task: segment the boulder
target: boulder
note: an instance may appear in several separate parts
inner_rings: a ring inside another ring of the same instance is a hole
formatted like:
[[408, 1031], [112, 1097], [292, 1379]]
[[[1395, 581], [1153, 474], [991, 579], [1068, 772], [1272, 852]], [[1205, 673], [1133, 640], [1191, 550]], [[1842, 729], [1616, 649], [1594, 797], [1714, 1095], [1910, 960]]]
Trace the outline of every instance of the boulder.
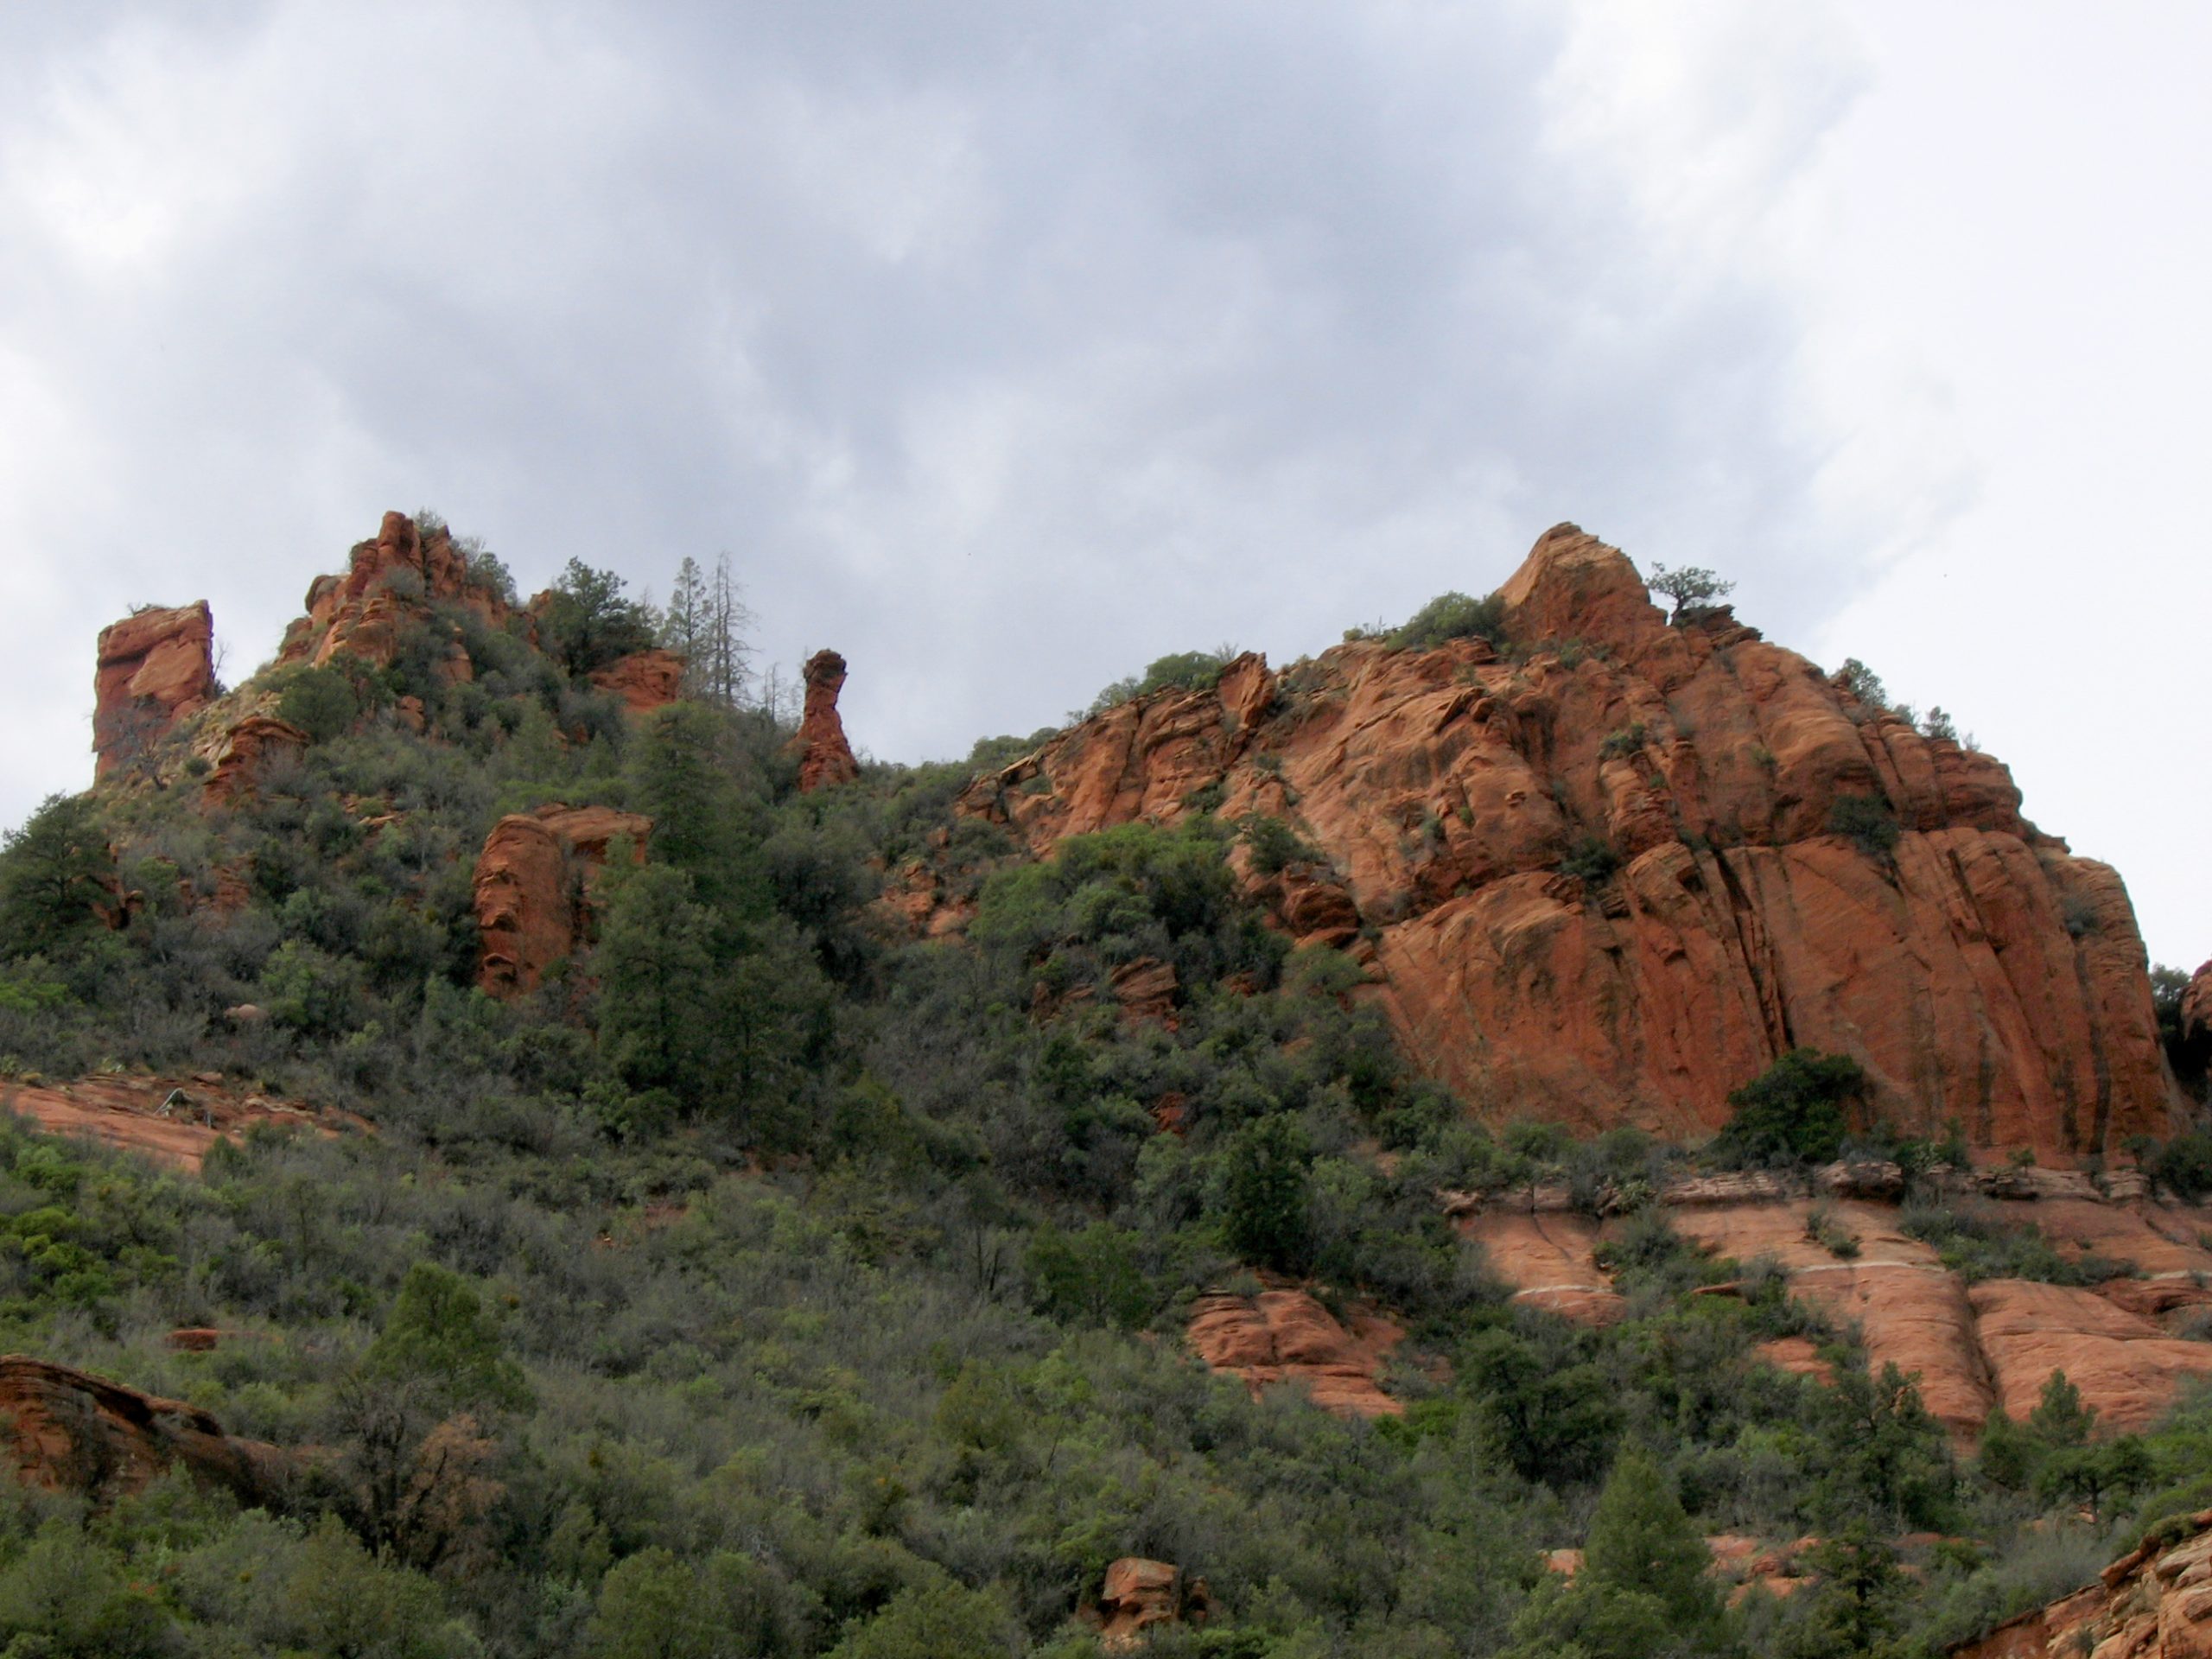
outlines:
[[96, 778], [103, 781], [142, 756], [181, 721], [207, 706], [218, 692], [213, 658], [212, 614], [206, 601], [182, 607], [143, 609], [103, 630], [98, 639], [93, 721]]
[[674, 702], [682, 696], [685, 660], [680, 653], [658, 649], [627, 655], [589, 674], [590, 683], [620, 698], [630, 715], [640, 715]]
[[836, 652], [825, 650], [816, 653], [804, 666], [804, 699], [801, 727], [791, 745], [800, 764], [799, 787], [804, 793], [851, 782], [859, 777], [859, 766], [848, 741], [838, 709], [838, 697], [847, 676], [846, 660]]
[[1177, 1565], [1134, 1556], [1116, 1560], [1109, 1567], [1091, 1619], [1107, 1650], [1130, 1650], [1147, 1644], [1146, 1632], [1156, 1627], [1186, 1624], [1203, 1624], [1213, 1610], [1205, 1580], [1187, 1578]]
[[1372, 1312], [1355, 1313], [1348, 1329], [1305, 1290], [1277, 1287], [1250, 1296], [1217, 1292], [1201, 1296], [1194, 1305], [1185, 1334], [1190, 1344], [1210, 1368], [1239, 1376], [1256, 1399], [1266, 1387], [1283, 1383], [1297, 1384], [1320, 1408], [1343, 1417], [1370, 1417], [1402, 1413], [1403, 1406], [1383, 1392], [1377, 1381], [1384, 1361], [1404, 1335], [1397, 1326]]
[[74, 1494], [100, 1505], [137, 1491], [170, 1467], [181, 1466], [203, 1483], [226, 1490], [245, 1505], [270, 1505], [283, 1494], [294, 1465], [290, 1456], [270, 1445], [229, 1437], [212, 1414], [183, 1402], [156, 1397], [73, 1368], [18, 1355], [0, 1357], [0, 1444], [7, 1447], [18, 1481], [46, 1491]]
[[[1472, 639], [1420, 652], [1349, 642], [1279, 676], [1240, 658], [1210, 691], [1173, 688], [1099, 712], [963, 793], [957, 810], [1002, 825], [1041, 857], [1065, 837], [1140, 819], [1172, 823], [1205, 802], [1222, 817], [1277, 815], [1319, 852], [1316, 893], [1247, 881], [1300, 938], [1375, 940], [1370, 988], [1418, 1066], [1502, 1119], [1534, 1116], [1592, 1134], [1625, 1122], [1678, 1139], [1707, 1135], [1727, 1119], [1727, 1095], [1797, 1045], [1852, 1055], [1871, 1077], [1871, 1113], [1911, 1134], [1941, 1135], [1954, 1120], [1975, 1147], [2031, 1150], [2051, 1167], [2115, 1153], [2130, 1135], [2170, 1134], [2180, 1101], [2161, 1057], [2144, 948], [2120, 879], [2028, 824], [2004, 766], [1858, 703], [1810, 662], [1737, 626], [1668, 626], [1626, 557], [1570, 525], [1548, 531], [1503, 590], [1515, 660]], [[1837, 804], [1857, 798], [1897, 822], [1895, 846], [1872, 852], [1828, 828]]]
[[650, 817], [601, 807], [572, 808], [551, 804], [531, 814], [509, 815], [494, 825], [478, 859], [474, 877], [474, 910], [480, 933], [479, 985], [487, 994], [503, 1000], [537, 990], [549, 967], [575, 954], [592, 937], [592, 882], [616, 842], [626, 841], [641, 861], [652, 824]]

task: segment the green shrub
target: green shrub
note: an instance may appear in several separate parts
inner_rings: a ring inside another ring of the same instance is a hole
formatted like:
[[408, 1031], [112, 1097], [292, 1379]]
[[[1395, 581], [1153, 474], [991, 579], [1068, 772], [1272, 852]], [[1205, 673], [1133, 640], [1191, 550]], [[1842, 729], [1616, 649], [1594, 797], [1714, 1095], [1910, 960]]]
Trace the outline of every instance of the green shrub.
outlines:
[[1271, 815], [1252, 814], [1237, 822], [1238, 834], [1248, 848], [1252, 868], [1261, 874], [1274, 874], [1294, 864], [1319, 862], [1323, 857], [1319, 851], [1299, 835], [1286, 820]]
[[276, 711], [279, 717], [306, 733], [312, 742], [323, 743], [348, 731], [360, 713], [360, 699], [352, 678], [334, 666], [301, 668], [289, 677], [278, 699]]
[[1761, 1077], [1732, 1091], [1727, 1099], [1734, 1113], [1707, 1150], [1719, 1161], [1738, 1168], [1785, 1163], [1823, 1163], [1839, 1157], [1848, 1129], [1847, 1107], [1863, 1100], [1868, 1084], [1864, 1070], [1851, 1058], [1799, 1047], [1784, 1053]]
[[1831, 804], [1827, 826], [1830, 832], [1851, 839], [1868, 858], [1886, 861], [1893, 853], [1900, 836], [1900, 825], [1887, 802], [1878, 796], [1850, 795], [1840, 797]]
[[1622, 864], [1619, 854], [1609, 842], [1596, 835], [1586, 835], [1572, 844], [1560, 863], [1560, 874], [1580, 880], [1594, 889], [1611, 880]]
[[1388, 636], [1388, 644], [1395, 649], [1430, 650], [1458, 638], [1481, 638], [1497, 645], [1504, 642], [1504, 604], [1502, 594], [1495, 592], [1479, 600], [1453, 590], [1435, 597]]
[[1200, 690], [1211, 690], [1218, 682], [1223, 667], [1237, 654], [1236, 647], [1225, 644], [1212, 652], [1197, 651], [1169, 654], [1152, 662], [1141, 675], [1120, 680], [1103, 688], [1087, 710], [1092, 715], [1122, 703], [1171, 688]]

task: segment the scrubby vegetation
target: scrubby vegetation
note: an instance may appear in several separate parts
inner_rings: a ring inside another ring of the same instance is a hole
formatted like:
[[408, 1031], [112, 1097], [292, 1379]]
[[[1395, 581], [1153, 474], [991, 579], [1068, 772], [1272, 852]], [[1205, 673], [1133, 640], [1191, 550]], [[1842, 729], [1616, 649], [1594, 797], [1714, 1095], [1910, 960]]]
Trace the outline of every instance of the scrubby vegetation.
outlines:
[[[629, 721], [587, 678], [609, 652], [653, 632], [610, 577], [579, 573], [547, 656], [460, 607], [437, 611], [385, 669], [338, 664], [271, 683], [314, 743], [228, 806], [204, 811], [194, 780], [50, 802], [0, 851], [0, 1098], [14, 1082], [147, 1066], [359, 1110], [372, 1134], [255, 1134], [191, 1179], [0, 1125], [0, 1343], [207, 1407], [232, 1432], [302, 1449], [311, 1472], [256, 1510], [171, 1478], [105, 1508], [12, 1489], [0, 1497], [0, 1651], [46, 1655], [830, 1655], [861, 1659], [1095, 1652], [1075, 1615], [1117, 1556], [1159, 1556], [1207, 1578], [1218, 1617], [1154, 1640], [1160, 1656], [1917, 1653], [2016, 1610], [2126, 1532], [2202, 1497], [2203, 1406], [2107, 1458], [2056, 1402], [2019, 1456], [1961, 1468], [1911, 1383], [1788, 1299], [1782, 1274], [1707, 1259], [1647, 1201], [1686, 1154], [1625, 1128], [1585, 1145], [1542, 1123], [1485, 1133], [1463, 1103], [1408, 1071], [1347, 956], [1288, 947], [1240, 897], [1231, 852], [1280, 871], [1311, 854], [1278, 819], [1125, 825], [1024, 860], [1001, 831], [950, 810], [969, 777], [1037, 744], [996, 739], [961, 766], [869, 768], [857, 785], [801, 797], [777, 712], [722, 696]], [[654, 820], [641, 862], [612, 860], [594, 893], [596, 937], [533, 995], [499, 1003], [479, 990], [470, 863], [498, 816], [555, 801], [626, 806]], [[1335, 1306], [1378, 1305], [1408, 1330], [1389, 1378], [1404, 1415], [1358, 1423], [1206, 1374], [1179, 1341], [1195, 1297], [1295, 1279]], [[1628, 1317], [1591, 1331], [1508, 1300], [1442, 1214], [1439, 1192], [1543, 1179], [1626, 1215], [1608, 1247]], [[1848, 1062], [1800, 1052], [1738, 1094], [1718, 1160], [1783, 1165], [1834, 1155], [1859, 1083]], [[1703, 1575], [1705, 1533], [1827, 1539], [1816, 1587], [1730, 1610]], [[870, 910], [887, 870], [916, 858], [975, 911], [963, 944], [914, 944]], [[1762, 1363], [1760, 1341], [1808, 1333], [1821, 1340], [1833, 1387]], [[1979, 1540], [1911, 1578], [1885, 1541], [1919, 1529]], [[1219, 671], [1206, 653], [1157, 663], [1128, 695]], [[477, 665], [467, 683], [436, 671], [454, 628]], [[232, 1333], [205, 1354], [165, 1344], [179, 1325]], [[1543, 1549], [1587, 1549], [1572, 1585], [1542, 1570]], [[1140, 1020], [1121, 1006], [1133, 974], [1165, 1007]], [[422, 701], [425, 735], [397, 718], [401, 696]]]

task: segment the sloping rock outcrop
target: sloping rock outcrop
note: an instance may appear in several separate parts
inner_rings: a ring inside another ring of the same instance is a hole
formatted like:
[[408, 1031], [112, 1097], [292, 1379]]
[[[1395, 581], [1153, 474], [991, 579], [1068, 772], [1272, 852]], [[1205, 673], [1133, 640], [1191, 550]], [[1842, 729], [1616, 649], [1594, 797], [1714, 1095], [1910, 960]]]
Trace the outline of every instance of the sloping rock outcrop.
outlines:
[[308, 734], [271, 713], [249, 713], [217, 734], [215, 758], [205, 785], [205, 799], [211, 804], [228, 804], [255, 792], [271, 769], [285, 760], [301, 756], [311, 742]]
[[349, 1114], [269, 1097], [209, 1072], [198, 1077], [98, 1074], [64, 1083], [10, 1083], [0, 1088], [0, 1107], [49, 1135], [88, 1140], [138, 1154], [184, 1173], [198, 1173], [207, 1154], [219, 1141], [238, 1141], [254, 1123], [304, 1127], [327, 1136], [366, 1128], [362, 1120]]
[[1472, 638], [1421, 652], [1354, 641], [1276, 675], [1256, 656], [1230, 663], [1211, 691], [1169, 690], [1104, 711], [967, 791], [959, 810], [1005, 825], [1039, 856], [1065, 836], [1140, 818], [1173, 822], [1211, 798], [1224, 821], [1257, 813], [1281, 818], [1323, 858], [1300, 874], [1322, 897], [1303, 917], [1276, 910], [1293, 935], [1370, 946], [1374, 988], [1417, 1063], [1492, 1116], [1540, 1116], [1590, 1132], [1627, 1122], [1678, 1137], [1712, 1130], [1726, 1118], [1726, 1096], [1794, 1046], [1849, 1053], [1868, 1069], [1881, 1115], [1916, 1132], [1956, 1122], [1976, 1146], [2029, 1148], [2061, 1164], [2169, 1129], [2177, 1098], [2158, 1045], [2145, 951], [2120, 877], [2027, 823], [2008, 772], [1993, 758], [1923, 734], [1721, 612], [1670, 627], [1625, 556], [1567, 524], [1547, 532], [1503, 591], [1511, 654]]
[[859, 765], [847, 738], [836, 703], [848, 673], [845, 659], [833, 650], [817, 652], [804, 666], [804, 699], [801, 727], [791, 745], [800, 762], [799, 787], [804, 793], [851, 782], [859, 777]]
[[2096, 1659], [2212, 1659], [2212, 1510], [2188, 1516], [2177, 1536], [2165, 1529], [2108, 1566], [2095, 1582], [2054, 1603], [2009, 1621], [1982, 1636], [1946, 1649], [1951, 1659], [2047, 1659], [2050, 1656], [2094, 1656]]
[[1201, 1296], [1193, 1306], [1186, 1333], [1191, 1346], [1211, 1369], [1240, 1376], [1255, 1399], [1268, 1387], [1287, 1383], [1300, 1386], [1316, 1406], [1341, 1416], [1370, 1417], [1401, 1414], [1404, 1407], [1382, 1389], [1379, 1381], [1384, 1361], [1404, 1336], [1396, 1325], [1370, 1311], [1351, 1313], [1349, 1329], [1305, 1290], [1275, 1287], [1250, 1296], [1218, 1293]]
[[[1971, 1439], [2000, 1404], [2017, 1421], [2033, 1411], [2053, 1370], [2064, 1370], [2107, 1434], [2142, 1428], [2161, 1415], [2187, 1383], [2212, 1376], [2212, 1344], [2179, 1336], [2180, 1323], [2212, 1301], [2212, 1251], [2198, 1242], [2206, 1217], [2194, 1206], [2089, 1198], [2022, 1198], [2016, 1207], [2064, 1257], [2105, 1259], [2133, 1274], [2086, 1288], [2000, 1278], [1970, 1285], [1929, 1244], [1904, 1235], [1895, 1203], [1766, 1193], [1776, 1177], [1745, 1180], [1732, 1201], [1715, 1191], [1720, 1182], [1686, 1182], [1662, 1195], [1674, 1230], [1715, 1256], [1771, 1262], [1787, 1274], [1790, 1294], [1860, 1336], [1872, 1370], [1891, 1363], [1917, 1378], [1924, 1403], [1961, 1442]], [[1598, 1325], [1619, 1317], [1624, 1304], [1599, 1261], [1615, 1222], [1566, 1211], [1563, 1192], [1541, 1189], [1481, 1203], [1457, 1194], [1451, 1206], [1463, 1235], [1483, 1245], [1487, 1265], [1524, 1303]], [[1781, 1369], [1813, 1376], [1826, 1370], [1811, 1344], [1799, 1340], [1767, 1354]], [[1822, 1236], [1850, 1236], [1852, 1254], [1839, 1257], [1811, 1224], [1815, 1203], [1821, 1204]]]
[[101, 631], [97, 645], [93, 734], [97, 779], [105, 780], [146, 751], [181, 721], [206, 706], [218, 692], [213, 658], [212, 613], [202, 600], [185, 607], [143, 609]]
[[649, 817], [603, 807], [569, 807], [556, 804], [500, 819], [487, 836], [474, 870], [474, 911], [480, 935], [479, 983], [487, 994], [504, 999], [537, 990], [552, 963], [574, 955], [591, 937], [591, 880], [619, 840], [629, 842], [634, 856], [642, 860], [652, 823]]
[[227, 1490], [246, 1505], [268, 1505], [283, 1492], [294, 1465], [289, 1456], [275, 1446], [226, 1435], [213, 1415], [188, 1404], [148, 1395], [70, 1367], [17, 1355], [0, 1356], [0, 1432], [18, 1481], [50, 1491], [74, 1493], [100, 1504], [137, 1491], [171, 1466], [182, 1466], [202, 1482]]

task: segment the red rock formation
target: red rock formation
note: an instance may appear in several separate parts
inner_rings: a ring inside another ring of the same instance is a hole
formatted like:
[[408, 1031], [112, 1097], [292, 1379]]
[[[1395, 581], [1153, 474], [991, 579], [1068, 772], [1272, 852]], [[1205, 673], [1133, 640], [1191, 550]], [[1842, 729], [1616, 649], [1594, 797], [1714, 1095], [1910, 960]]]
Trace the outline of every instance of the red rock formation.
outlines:
[[651, 818], [602, 807], [569, 808], [556, 804], [500, 819], [490, 833], [474, 869], [474, 908], [480, 934], [480, 985], [488, 994], [503, 999], [536, 990], [550, 965], [574, 954], [590, 938], [592, 878], [617, 840], [627, 840], [640, 860], [652, 829]]
[[1266, 1386], [1286, 1382], [1301, 1385], [1316, 1405], [1339, 1416], [1369, 1417], [1401, 1414], [1404, 1407], [1382, 1391], [1377, 1380], [1384, 1360], [1404, 1334], [1390, 1322], [1371, 1313], [1355, 1315], [1349, 1331], [1306, 1291], [1274, 1287], [1250, 1297], [1219, 1293], [1201, 1296], [1194, 1305], [1186, 1332], [1188, 1342], [1210, 1368], [1241, 1376], [1255, 1399]]
[[834, 650], [817, 652], [804, 666], [805, 692], [802, 723], [792, 746], [800, 760], [800, 788], [804, 793], [850, 782], [859, 777], [859, 766], [848, 741], [836, 704], [848, 671], [845, 660]]
[[[307, 613], [289, 626], [282, 647], [281, 660], [322, 664], [342, 652], [382, 666], [392, 662], [402, 634], [410, 624], [427, 618], [434, 601], [462, 604], [494, 626], [504, 625], [511, 609], [502, 595], [470, 580], [467, 561], [442, 525], [425, 536], [410, 515], [388, 511], [375, 538], [355, 544], [345, 575], [318, 576], [307, 594]], [[450, 642], [443, 677], [456, 683], [473, 677], [473, 669], [457, 638]]]
[[678, 652], [657, 649], [631, 654], [591, 673], [588, 680], [595, 687], [621, 698], [629, 715], [644, 715], [680, 699], [685, 660]]
[[2196, 970], [2183, 992], [2180, 1007], [2180, 1031], [2185, 1041], [2212, 1047], [2212, 961], [2208, 961]]
[[2098, 1428], [2107, 1433], [2144, 1429], [2162, 1415], [2184, 1382], [2212, 1374], [2212, 1344], [2171, 1338], [2156, 1324], [2089, 1290], [2018, 1281], [1989, 1281], [1972, 1287], [1977, 1338], [1990, 1365], [1999, 1402], [2017, 1421], [2032, 1413], [2052, 1372], [2062, 1370], [2081, 1392], [2083, 1403], [2098, 1412]]
[[[1670, 628], [1625, 557], [1569, 525], [1548, 532], [1504, 589], [1516, 661], [1471, 639], [1423, 652], [1350, 643], [1276, 676], [1256, 657], [1237, 658], [1212, 692], [1172, 690], [1103, 712], [967, 791], [959, 810], [1006, 824], [1041, 856], [1062, 837], [1140, 818], [1173, 822], [1203, 788], [1224, 816], [1275, 814], [1326, 855], [1335, 899], [1298, 915], [1287, 893], [1254, 884], [1293, 931], [1343, 940], [1355, 923], [1375, 933], [1377, 996], [1418, 1064], [1495, 1117], [1548, 1116], [1589, 1132], [1625, 1122], [1681, 1137], [1725, 1122], [1726, 1094], [1796, 1045], [1853, 1054], [1873, 1077], [1878, 1112], [1914, 1131], [1959, 1122], [1970, 1141], [2069, 1162], [2168, 1128], [2176, 1098], [2159, 1058], [2144, 950], [2120, 878], [2028, 825], [2002, 765], [1859, 706], [1809, 663], [1718, 614]], [[1836, 802], [1858, 796], [1884, 803], [1902, 832], [1891, 855], [1872, 855], [1827, 828]], [[1567, 873], [1567, 855], [1593, 841], [1622, 861], [1610, 880]]]
[[2049, 1655], [2094, 1655], [2099, 1659], [2212, 1659], [2212, 1510], [2190, 1516], [2179, 1537], [2163, 1530], [2105, 1568], [2096, 1582], [2044, 1607], [2012, 1619], [1980, 1637], [1946, 1649], [1951, 1659], [2046, 1659]]
[[1590, 1326], [1614, 1324], [1625, 1314], [1627, 1304], [1594, 1261], [1599, 1224], [1585, 1217], [1503, 1206], [1466, 1217], [1461, 1230], [1482, 1244], [1489, 1268], [1514, 1288], [1514, 1299]]
[[100, 1504], [137, 1491], [169, 1467], [181, 1465], [202, 1482], [228, 1490], [245, 1504], [267, 1504], [283, 1491], [292, 1466], [291, 1459], [273, 1446], [229, 1437], [209, 1414], [183, 1402], [156, 1397], [72, 1368], [17, 1355], [0, 1357], [0, 1427], [19, 1482], [50, 1491], [75, 1493]]
[[103, 630], [98, 641], [93, 728], [97, 779], [103, 779], [142, 754], [182, 719], [205, 707], [216, 694], [211, 612], [203, 600], [185, 607], [143, 610]]
[[1173, 1564], [1140, 1558], [1122, 1558], [1108, 1567], [1097, 1605], [1089, 1616], [1106, 1650], [1130, 1650], [1147, 1644], [1145, 1632], [1155, 1627], [1184, 1624], [1204, 1624], [1211, 1611], [1211, 1603], [1204, 1579], [1189, 1579]]
[[273, 715], [251, 714], [237, 722], [224, 734], [219, 753], [205, 785], [205, 798], [210, 804], [228, 804], [253, 793], [273, 766], [284, 758], [302, 753], [311, 741], [307, 733]]

